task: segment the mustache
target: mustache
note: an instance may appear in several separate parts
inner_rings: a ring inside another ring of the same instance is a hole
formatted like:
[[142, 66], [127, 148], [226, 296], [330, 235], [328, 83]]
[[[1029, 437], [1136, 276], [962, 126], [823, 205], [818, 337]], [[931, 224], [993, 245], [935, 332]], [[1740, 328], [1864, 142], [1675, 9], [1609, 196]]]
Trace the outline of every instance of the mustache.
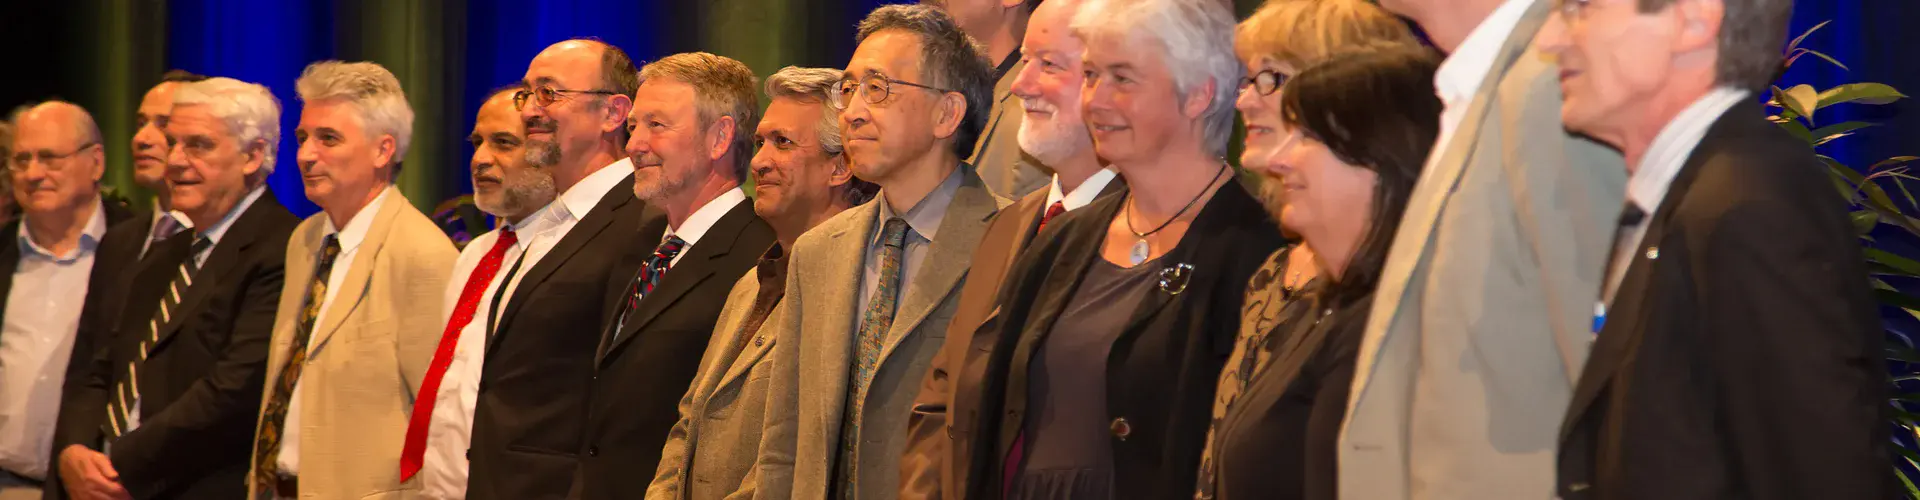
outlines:
[[525, 128], [531, 131], [534, 129], [541, 129], [550, 131], [557, 127], [557, 122], [551, 118], [547, 117], [534, 116], [523, 119]]

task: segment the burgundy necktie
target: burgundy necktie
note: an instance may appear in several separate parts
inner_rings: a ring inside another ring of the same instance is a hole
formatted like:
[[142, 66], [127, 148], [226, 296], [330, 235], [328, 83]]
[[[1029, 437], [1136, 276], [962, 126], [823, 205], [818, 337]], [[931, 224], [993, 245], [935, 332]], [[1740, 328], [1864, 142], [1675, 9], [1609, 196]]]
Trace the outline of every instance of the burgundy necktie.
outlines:
[[1048, 207], [1041, 220], [1036, 230], [1044, 229], [1048, 222], [1067, 211], [1062, 201], [1056, 201]]

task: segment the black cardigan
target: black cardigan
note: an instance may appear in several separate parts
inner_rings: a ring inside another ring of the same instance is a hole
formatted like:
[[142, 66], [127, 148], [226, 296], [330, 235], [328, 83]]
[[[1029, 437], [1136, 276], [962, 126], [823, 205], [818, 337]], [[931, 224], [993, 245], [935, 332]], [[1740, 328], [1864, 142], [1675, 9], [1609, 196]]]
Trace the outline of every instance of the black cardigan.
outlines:
[[[1179, 244], [1158, 261], [1166, 266], [1190, 265], [1189, 272], [1164, 274], [1178, 295], [1156, 288], [1142, 302], [1111, 349], [1106, 376], [1116, 495], [1128, 498], [1190, 498], [1207, 431], [1218, 374], [1232, 350], [1248, 279], [1283, 242], [1277, 226], [1237, 178], [1232, 178], [1203, 206]], [[1125, 204], [1126, 196], [1111, 196], [1054, 220], [1012, 267], [996, 301], [1000, 309], [981, 328], [1001, 328], [982, 389], [980, 414], [1001, 417], [980, 419], [973, 446], [977, 451], [968, 472], [968, 489], [981, 498], [998, 498], [1003, 492], [1002, 476], [1011, 446], [1025, 423], [1029, 361], [1069, 302], [1090, 264], [1099, 257], [1109, 223]]]

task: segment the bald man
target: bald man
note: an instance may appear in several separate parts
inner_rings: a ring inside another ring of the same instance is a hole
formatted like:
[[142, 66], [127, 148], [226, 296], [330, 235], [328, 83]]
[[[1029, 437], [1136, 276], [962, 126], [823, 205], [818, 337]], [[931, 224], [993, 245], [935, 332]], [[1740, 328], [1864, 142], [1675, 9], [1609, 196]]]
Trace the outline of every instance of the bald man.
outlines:
[[0, 456], [0, 500], [40, 499], [42, 485], [49, 479], [50, 455], [65, 373], [81, 329], [82, 307], [97, 262], [96, 253], [108, 225], [131, 217], [127, 208], [102, 202], [98, 186], [104, 170], [104, 154], [97, 125], [87, 111], [70, 103], [55, 101], [25, 109], [10, 120], [18, 126], [5, 161], [13, 198], [19, 201], [24, 215], [0, 231], [9, 242], [0, 248], [0, 263], [7, 278], [0, 286], [0, 390]]

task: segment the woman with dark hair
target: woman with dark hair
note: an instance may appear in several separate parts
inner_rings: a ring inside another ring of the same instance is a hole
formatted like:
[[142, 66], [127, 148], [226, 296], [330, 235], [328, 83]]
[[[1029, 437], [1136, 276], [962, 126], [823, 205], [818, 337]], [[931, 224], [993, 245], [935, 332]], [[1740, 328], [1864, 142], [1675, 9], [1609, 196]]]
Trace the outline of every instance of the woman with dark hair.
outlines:
[[1438, 132], [1442, 105], [1430, 87], [1440, 57], [1426, 48], [1398, 45], [1370, 47], [1338, 55], [1299, 74], [1286, 85], [1279, 111], [1283, 140], [1268, 160], [1253, 164], [1263, 181], [1280, 189], [1263, 191], [1263, 203], [1277, 220], [1315, 250], [1314, 263], [1322, 276], [1294, 299], [1311, 303], [1300, 318], [1283, 318], [1268, 363], [1256, 373], [1216, 429], [1214, 493], [1220, 499], [1335, 499], [1336, 440], [1345, 414], [1356, 355], [1375, 287], [1404, 208]]

